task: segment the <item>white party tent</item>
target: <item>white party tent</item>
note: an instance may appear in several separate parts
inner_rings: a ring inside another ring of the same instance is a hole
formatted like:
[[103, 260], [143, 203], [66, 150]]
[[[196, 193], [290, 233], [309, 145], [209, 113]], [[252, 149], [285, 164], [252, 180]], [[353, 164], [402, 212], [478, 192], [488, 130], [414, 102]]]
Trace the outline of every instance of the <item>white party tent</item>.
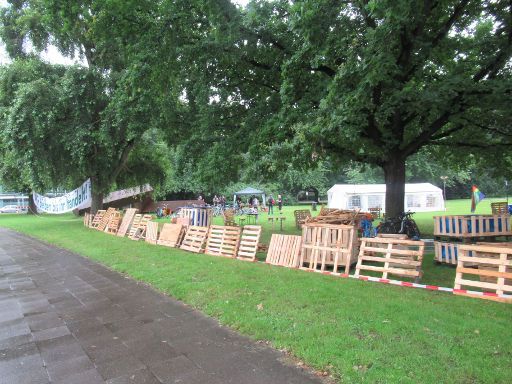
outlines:
[[[328, 207], [340, 209], [355, 209], [359, 208], [363, 211], [367, 211], [371, 208], [381, 208], [385, 213], [385, 200], [386, 184], [337, 184], [328, 190]], [[429, 183], [415, 183], [411, 184], [405, 184], [405, 192], [404, 211], [422, 212], [429, 211], [443, 211], [445, 207], [444, 204], [443, 193], [441, 189]]]

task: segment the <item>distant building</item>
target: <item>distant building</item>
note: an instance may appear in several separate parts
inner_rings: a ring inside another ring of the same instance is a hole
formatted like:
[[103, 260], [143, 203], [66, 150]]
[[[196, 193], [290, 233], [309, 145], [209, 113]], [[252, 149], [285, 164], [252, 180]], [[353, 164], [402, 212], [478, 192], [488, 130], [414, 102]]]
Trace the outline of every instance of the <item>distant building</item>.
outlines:
[[[335, 184], [328, 192], [328, 207], [340, 209], [360, 209], [367, 212], [371, 208], [381, 208], [385, 213], [385, 202], [386, 184], [367, 184], [363, 185], [355, 184]], [[443, 193], [441, 189], [429, 183], [417, 183], [415, 184], [405, 184], [405, 189], [404, 210], [417, 212], [434, 211], [444, 211], [444, 204]]]
[[23, 193], [7, 191], [0, 185], [0, 207], [3, 207], [7, 205], [15, 205], [21, 207], [28, 207], [28, 195]]

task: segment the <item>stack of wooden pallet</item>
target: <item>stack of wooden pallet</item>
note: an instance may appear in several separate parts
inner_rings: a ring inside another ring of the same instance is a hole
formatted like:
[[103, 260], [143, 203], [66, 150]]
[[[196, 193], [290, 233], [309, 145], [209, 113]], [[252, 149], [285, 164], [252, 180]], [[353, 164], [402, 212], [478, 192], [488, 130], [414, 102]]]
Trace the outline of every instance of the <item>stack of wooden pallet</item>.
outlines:
[[[437, 262], [457, 265], [459, 250], [460, 246], [464, 244], [473, 244], [482, 239], [489, 241], [497, 241], [512, 235], [512, 231], [510, 225], [510, 215], [506, 214], [498, 214], [494, 215], [437, 216], [434, 217], [434, 237], [435, 259]], [[470, 256], [470, 250], [469, 253], [465, 256]]]

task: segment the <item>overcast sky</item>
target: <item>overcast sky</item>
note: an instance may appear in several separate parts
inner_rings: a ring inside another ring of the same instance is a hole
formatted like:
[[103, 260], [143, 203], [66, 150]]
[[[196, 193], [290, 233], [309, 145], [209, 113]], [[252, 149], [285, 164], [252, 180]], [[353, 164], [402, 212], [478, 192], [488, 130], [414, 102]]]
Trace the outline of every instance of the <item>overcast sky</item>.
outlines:
[[[80, 60], [76, 59], [73, 60], [62, 56], [54, 46], [50, 46], [46, 51], [41, 54], [42, 58], [46, 61], [56, 64], [64, 64], [69, 65], [77, 63], [80, 63]], [[9, 58], [5, 50], [5, 46], [0, 39], [0, 65], [3, 64], [9, 63]], [[248, 0], [230, 0], [236, 4], [243, 5], [247, 4]], [[7, 0], [0, 0], [0, 7], [3, 7], [7, 5]]]

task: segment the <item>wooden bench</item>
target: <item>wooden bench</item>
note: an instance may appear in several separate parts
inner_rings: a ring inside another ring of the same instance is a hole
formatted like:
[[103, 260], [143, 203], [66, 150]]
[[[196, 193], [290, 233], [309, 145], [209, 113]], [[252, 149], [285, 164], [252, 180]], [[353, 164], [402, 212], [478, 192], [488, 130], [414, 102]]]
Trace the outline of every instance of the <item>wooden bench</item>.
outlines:
[[369, 212], [372, 216], [375, 219], [379, 219], [381, 218], [382, 208], [380, 207], [371, 207], [373, 208], [369, 208]]
[[492, 214], [496, 215], [499, 214], [509, 214], [508, 209], [508, 205], [506, 201], [504, 202], [495, 202], [491, 203], [491, 206]]

